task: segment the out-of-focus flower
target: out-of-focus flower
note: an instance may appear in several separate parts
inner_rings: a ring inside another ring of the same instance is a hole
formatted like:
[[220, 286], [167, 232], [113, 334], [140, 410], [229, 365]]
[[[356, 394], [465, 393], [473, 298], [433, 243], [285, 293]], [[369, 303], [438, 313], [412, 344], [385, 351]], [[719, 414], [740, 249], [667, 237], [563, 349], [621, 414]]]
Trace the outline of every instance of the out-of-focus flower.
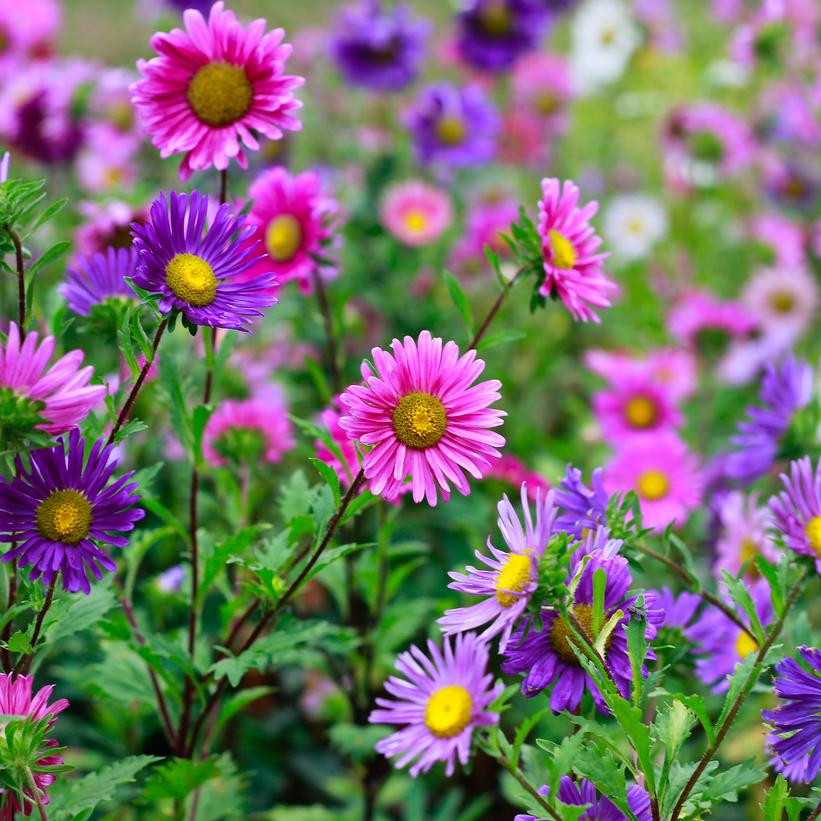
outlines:
[[[579, 817], [583, 821], [628, 821], [627, 816], [623, 813], [607, 798], [599, 793], [593, 783], [584, 778], [576, 782], [569, 776], [562, 776], [557, 793], [558, 799], [565, 805], [577, 807], [587, 807], [586, 811]], [[649, 795], [645, 789], [632, 783], [627, 789], [627, 803], [637, 821], [652, 821], [651, 803]], [[519, 813], [515, 816], [514, 821], [548, 821], [532, 815]], [[549, 787], [543, 787], [538, 791], [545, 796], [549, 795]]]
[[104, 202], [86, 201], [79, 203], [77, 210], [86, 219], [76, 230], [74, 237], [75, 252], [80, 256], [91, 256], [96, 253], [106, 251], [109, 247], [118, 248], [131, 248], [133, 240], [130, 227], [135, 223], [144, 223], [148, 216], [147, 209], [141, 206], [136, 207], [120, 200], [109, 200]]
[[750, 232], [752, 239], [767, 248], [771, 253], [774, 266], [779, 269], [791, 269], [804, 267], [806, 263], [804, 247], [804, 229], [802, 225], [789, 219], [781, 214], [771, 213], [764, 213], [755, 216], [751, 223]]
[[668, 319], [668, 331], [683, 342], [695, 348], [711, 345], [714, 336], [718, 335], [730, 339], [746, 337], [756, 329], [756, 321], [743, 307], [739, 302], [718, 300], [711, 292], [704, 290], [689, 290], [682, 295], [671, 308]]
[[5, 72], [10, 72], [20, 67], [21, 62], [39, 58], [46, 58], [52, 53], [56, 37], [60, 29], [62, 14], [61, 4], [55, 0], [29, 0], [24, 4], [10, 0], [0, 0], [0, 40], [2, 40], [2, 54], [0, 54], [0, 67]]
[[519, 106], [523, 106], [535, 113], [542, 123], [542, 133], [546, 136], [552, 136], [564, 132], [567, 124], [567, 109], [574, 96], [574, 91], [568, 65], [561, 56], [539, 52], [526, 55], [516, 62], [511, 75], [513, 98]]
[[503, 685], [493, 685], [493, 675], [486, 672], [489, 659], [489, 647], [472, 633], [458, 635], [454, 640], [444, 638], [442, 650], [429, 639], [427, 656], [416, 646], [400, 654], [395, 667], [402, 677], [392, 675], [384, 685], [392, 699], [379, 697], [369, 719], [370, 723], [400, 725], [401, 729], [377, 743], [376, 750], [389, 758], [397, 758], [396, 767], [403, 767], [412, 762], [409, 773], [414, 777], [429, 770], [438, 762], [444, 762], [447, 777], [453, 774], [457, 757], [463, 766], [468, 763], [473, 729], [496, 724], [499, 715], [488, 711], [488, 707], [502, 691]]
[[458, 346], [423, 331], [417, 341], [408, 336], [391, 344], [393, 355], [379, 348], [372, 349], [373, 367], [365, 361], [361, 369], [365, 385], [351, 385], [339, 398], [346, 412], [339, 423], [349, 437], [370, 448], [361, 465], [373, 493], [394, 498], [406, 478], [410, 475], [415, 503], [425, 499], [435, 507], [439, 491], [448, 498], [451, 482], [462, 495], [469, 495], [470, 487], [464, 471], [479, 479], [487, 473], [505, 440], [491, 429], [501, 426], [505, 412], [490, 406], [500, 398], [498, 379], [473, 384], [486, 366], [473, 349], [460, 356]]
[[132, 135], [122, 133], [106, 123], [100, 123], [89, 126], [85, 143], [77, 158], [76, 167], [78, 181], [86, 191], [94, 194], [109, 193], [126, 188], [131, 188], [137, 180], [138, 170], [133, 158], [138, 144]]
[[414, 180], [404, 183], [394, 184], [387, 189], [381, 201], [379, 210], [381, 223], [390, 233], [406, 245], [418, 247], [434, 243], [450, 225], [452, 218], [452, 208], [450, 196], [447, 192], [419, 180]]
[[175, 593], [179, 591], [186, 576], [186, 572], [183, 565], [177, 564], [160, 573], [156, 580], [156, 585], [160, 592], [167, 594]]
[[224, 171], [234, 157], [242, 168], [248, 167], [244, 148], [258, 150], [257, 134], [269, 139], [280, 139], [285, 130], [300, 130], [301, 124], [294, 114], [302, 105], [292, 94], [303, 82], [302, 78], [284, 75], [284, 64], [292, 48], [282, 43], [284, 32], [281, 28], [265, 33], [265, 21], [257, 20], [245, 28], [220, 0], [212, 6], [207, 21], [199, 11], [188, 9], [183, 16], [186, 29], [154, 34], [150, 43], [159, 56], [137, 63], [143, 78], [132, 86], [132, 99], [140, 114], [143, 125], [163, 157], [184, 153], [180, 169], [180, 179], [188, 179], [192, 172], [214, 167]]
[[89, 113], [97, 120], [105, 124], [120, 134], [136, 137], [137, 125], [136, 112], [131, 102], [130, 87], [136, 79], [136, 74], [131, 70], [119, 68], [106, 68], [99, 71], [95, 79], [95, 84], [89, 99]]
[[615, 255], [624, 259], [631, 260], [646, 257], [652, 248], [667, 232], [667, 218], [666, 213], [660, 203], [652, 197], [644, 194], [626, 194], [612, 198], [604, 211], [604, 234]]
[[649, 590], [645, 592], [645, 601], [650, 603], [649, 606], [664, 613], [663, 627], [670, 629], [684, 629], [689, 625], [702, 600], [701, 595], [685, 591], [675, 596], [667, 586], [659, 590]]
[[501, 162], [533, 168], [540, 169], [546, 165], [549, 148], [547, 136], [541, 119], [531, 110], [522, 106], [510, 108], [503, 112], [502, 125], [498, 142], [497, 157]]
[[642, 358], [637, 358], [625, 352], [590, 349], [585, 354], [584, 360], [586, 367], [616, 387], [627, 378], [648, 379], [663, 387], [675, 402], [690, 396], [695, 388], [697, 380], [696, 363], [692, 353], [683, 349], [669, 348], [651, 350]]
[[781, 475], [785, 490], [770, 499], [770, 508], [773, 514], [774, 524], [783, 537], [787, 547], [799, 554], [810, 556], [815, 560], [817, 570], [821, 574], [821, 468], [818, 464], [814, 471], [809, 457], [804, 457], [790, 463], [789, 472]]
[[535, 502], [538, 495], [547, 493], [550, 488], [549, 482], [538, 473], [531, 470], [519, 459], [511, 454], [507, 453], [496, 460], [487, 476], [506, 482], [516, 488], [526, 485], [528, 496], [532, 502]]
[[683, 44], [683, 29], [675, 7], [675, 3], [670, 0], [637, 0], [633, 5], [633, 11], [639, 24], [648, 31], [648, 44], [662, 53], [676, 52], [681, 49]]
[[136, 522], [144, 518], [144, 511], [133, 506], [140, 500], [136, 482], [129, 482], [134, 472], [128, 472], [109, 485], [117, 464], [112, 445], [105, 445], [103, 439], [95, 442], [86, 458], [86, 442], [75, 427], [69, 435], [67, 445], [62, 439], [53, 447], [35, 450], [30, 453], [31, 468], [27, 471], [18, 455], [15, 462], [16, 473], [10, 481], [0, 480], [1, 541], [14, 543], [1, 559], [6, 562], [16, 559], [20, 567], [31, 566], [30, 579], [42, 578], [44, 584], [49, 585], [60, 573], [64, 591], [90, 593], [89, 573], [99, 580], [105, 570], [116, 571], [116, 564], [99, 546], [127, 547], [129, 538], [120, 535], [133, 529]]
[[89, 317], [94, 306], [112, 298], [119, 299], [134, 297], [134, 293], [125, 281], [125, 277], [134, 277], [137, 266], [137, 253], [134, 249], [110, 248], [104, 253], [98, 253], [91, 257], [81, 258], [77, 265], [68, 269], [65, 282], [58, 287], [58, 291], [66, 300], [70, 309], [75, 313]]
[[450, 264], [457, 271], [471, 274], [489, 268], [484, 247], [489, 246], [493, 252], [503, 259], [510, 256], [511, 249], [501, 236], [510, 233], [512, 224], [519, 218], [519, 206], [515, 200], [506, 196], [498, 198], [477, 200], [469, 206], [463, 236], [453, 249]]
[[817, 309], [819, 296], [817, 286], [812, 276], [803, 268], [788, 269], [763, 269], [758, 271], [745, 286], [741, 299], [742, 303], [766, 334], [776, 334], [784, 341], [785, 347], [795, 341], [809, 326]]
[[738, 574], [744, 564], [748, 564], [747, 573], [754, 578], [757, 573], [755, 558], [761, 556], [771, 563], [778, 563], [779, 554], [767, 531], [770, 523], [769, 510], [765, 507], [759, 506], [756, 494], [746, 496], [739, 491], [731, 491], [721, 503], [718, 513], [721, 526], [721, 534], [716, 543], [716, 551], [715, 574], [720, 577], [721, 571], [727, 570], [734, 576]]

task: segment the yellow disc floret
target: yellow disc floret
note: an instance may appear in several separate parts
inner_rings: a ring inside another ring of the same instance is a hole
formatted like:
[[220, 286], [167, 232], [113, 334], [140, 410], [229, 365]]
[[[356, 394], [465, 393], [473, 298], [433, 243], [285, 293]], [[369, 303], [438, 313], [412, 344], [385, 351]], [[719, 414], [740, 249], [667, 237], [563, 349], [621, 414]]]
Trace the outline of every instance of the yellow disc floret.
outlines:
[[564, 270], [572, 269], [575, 265], [577, 260], [577, 253], [572, 243], [560, 232], [554, 229], [550, 229], [548, 233], [552, 255], [552, 264], [557, 268]]
[[428, 222], [427, 214], [420, 210], [415, 209], [413, 210], [409, 210], [404, 216], [404, 220], [406, 228], [413, 233], [421, 233], [427, 228]]
[[294, 258], [302, 243], [302, 228], [298, 219], [290, 214], [281, 214], [270, 221], [266, 231], [266, 247], [272, 259], [278, 262], [287, 262]]
[[518, 553], [512, 553], [499, 572], [496, 583], [496, 598], [499, 604], [505, 608], [511, 607], [519, 599], [514, 593], [519, 593], [529, 583], [532, 563], [529, 555]]
[[226, 62], [212, 62], [201, 67], [194, 75], [187, 88], [187, 100], [199, 120], [207, 125], [214, 127], [222, 127], [233, 124], [244, 116], [251, 107], [253, 95], [252, 87], [243, 68]]
[[445, 432], [447, 419], [445, 408], [439, 398], [424, 392], [414, 392], [401, 397], [392, 415], [393, 428], [399, 441], [408, 447], [414, 449], [425, 449], [436, 444]]
[[[580, 642], [573, 633], [570, 628], [561, 617], [557, 617], [550, 628], [549, 638], [551, 645], [559, 657], [568, 664], [580, 665], [571, 643], [584, 652], [580, 646]], [[592, 644], [596, 638], [593, 634], [593, 608], [589, 605], [580, 604], [573, 607], [572, 611], [587, 640]], [[605, 655], [612, 642], [612, 632], [605, 641]]]
[[744, 659], [751, 653], [758, 651], [758, 643], [745, 631], [741, 631], [736, 641], [735, 648], [739, 659]]
[[92, 506], [81, 492], [74, 490], [55, 490], [37, 506], [35, 516], [37, 528], [43, 537], [51, 541], [72, 545], [76, 544], [88, 536], [92, 518]]
[[639, 476], [636, 489], [641, 497], [650, 501], [655, 501], [663, 498], [669, 493], [669, 481], [667, 477], [663, 472], [656, 470], [649, 470], [644, 472]]
[[436, 132], [438, 137], [441, 142], [447, 145], [458, 145], [464, 141], [466, 134], [466, 130], [464, 122], [460, 117], [451, 114], [443, 116], [438, 122], [436, 126]]
[[650, 397], [642, 396], [634, 396], [625, 404], [624, 411], [627, 421], [632, 428], [643, 429], [651, 427], [657, 421], [657, 410], [656, 405]]
[[509, 33], [512, 27], [512, 23], [511, 14], [503, 1], [499, 0], [498, 1], [489, 3], [480, 11], [479, 16], [482, 27], [487, 34], [500, 37]]
[[805, 532], [810, 545], [817, 555], [821, 557], [821, 516], [815, 516], [806, 523]]
[[466, 688], [456, 685], [441, 687], [430, 696], [425, 709], [425, 724], [431, 733], [438, 738], [450, 738], [459, 734], [467, 727], [471, 720], [473, 705], [471, 697]]
[[176, 297], [195, 307], [202, 307], [211, 304], [216, 296], [218, 281], [210, 264], [198, 256], [188, 253], [176, 254], [166, 266], [166, 283]]

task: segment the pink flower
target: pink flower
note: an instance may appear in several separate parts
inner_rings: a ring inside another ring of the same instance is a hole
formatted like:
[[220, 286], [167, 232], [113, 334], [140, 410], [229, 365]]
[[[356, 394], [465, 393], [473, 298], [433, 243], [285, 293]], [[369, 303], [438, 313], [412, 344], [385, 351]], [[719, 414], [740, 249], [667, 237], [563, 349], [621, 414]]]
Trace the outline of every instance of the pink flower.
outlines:
[[[324, 192], [319, 175], [309, 171], [294, 176], [279, 166], [258, 176], [249, 188], [249, 197], [254, 201], [248, 216], [248, 223], [257, 229], [250, 241], [261, 240], [269, 256], [249, 270], [246, 277], [252, 278], [262, 273], [273, 271], [279, 283], [296, 281], [304, 294], [312, 291], [312, 272], [319, 267], [313, 256], [322, 255], [334, 236], [334, 224], [339, 208], [338, 203]], [[321, 271], [325, 279], [335, 272], [326, 265]]]
[[692, 354], [684, 349], [667, 348], [650, 351], [645, 358], [636, 358], [627, 352], [619, 351], [613, 352], [590, 348], [584, 357], [585, 365], [592, 371], [609, 382], [612, 386], [617, 386], [623, 377], [630, 375], [634, 378], [649, 378], [664, 388], [673, 401], [679, 401], [688, 397], [694, 390], [697, 380], [696, 363]]
[[501, 259], [510, 257], [511, 249], [502, 238], [502, 234], [510, 234], [512, 224], [519, 219], [519, 207], [516, 200], [506, 196], [495, 199], [480, 200], [472, 204], [468, 211], [463, 237], [455, 246], [451, 255], [450, 264], [452, 270], [468, 273], [489, 269], [485, 253], [485, 246], [489, 246]]
[[55, 0], [26, 0], [25, 4], [13, 0], [0, 0], [0, 32], [2, 36], [3, 50], [0, 56], [0, 66], [6, 72], [21, 61], [36, 57], [44, 57], [51, 53], [55, 38], [60, 28], [62, 13], [61, 5]]
[[788, 268], [801, 267], [806, 264], [804, 248], [804, 231], [801, 225], [779, 214], [772, 213], [758, 214], [752, 221], [750, 233], [754, 240], [770, 249], [773, 255], [775, 266]]
[[284, 32], [281, 28], [265, 33], [266, 22], [259, 18], [244, 28], [221, 1], [213, 4], [207, 21], [194, 9], [187, 9], [183, 16], [186, 30], [174, 29], [169, 33], [156, 33], [150, 43], [160, 55], [148, 61], [140, 60], [137, 66], [143, 78], [132, 86], [132, 99], [154, 144], [165, 158], [180, 151], [185, 153], [180, 169], [180, 179], [188, 179], [192, 172], [209, 168], [226, 169], [234, 157], [242, 168], [248, 167], [244, 148], [259, 150], [257, 134], [269, 139], [281, 139], [284, 130], [298, 131], [302, 126], [293, 113], [301, 107], [292, 92], [303, 84], [302, 78], [284, 75], [284, 64], [292, 48], [282, 43]]
[[774, 334], [785, 340], [784, 348], [793, 342], [808, 328], [814, 317], [819, 301], [818, 289], [814, 279], [803, 267], [787, 269], [760, 269], [749, 281], [745, 287], [741, 299], [742, 303], [756, 321], [766, 335]]
[[531, 501], [535, 501], [538, 495], [544, 491], [545, 495], [550, 488], [550, 483], [540, 474], [529, 469], [522, 461], [512, 454], [503, 454], [494, 464], [488, 475], [509, 484], [515, 488], [526, 487], [528, 497]]
[[721, 578], [721, 570], [728, 570], [734, 577], [738, 574], [743, 564], [748, 563], [747, 574], [751, 576], [757, 576], [756, 558], [759, 554], [772, 563], [779, 562], [779, 552], [768, 534], [770, 514], [767, 506], [758, 506], [756, 494], [752, 494], [747, 498], [741, 491], [733, 491], [727, 495], [720, 508], [719, 515], [722, 528], [721, 536], [716, 543], [716, 560], [714, 568], [716, 575]]
[[534, 52], [525, 55], [516, 62], [511, 75], [513, 99], [519, 105], [523, 105], [536, 114], [542, 122], [543, 127], [542, 136], [550, 136], [558, 134], [566, 130], [567, 122], [567, 109], [574, 96], [570, 70], [564, 59], [558, 55]]
[[102, 401], [107, 389], [102, 385], [89, 385], [93, 372], [93, 367], [80, 368], [84, 356], [82, 351], [74, 350], [66, 354], [50, 367], [45, 367], [55, 348], [55, 337], [46, 337], [38, 346], [38, 333], [28, 332], [22, 345], [17, 325], [11, 322], [5, 346], [0, 341], [0, 389], [9, 387], [16, 396], [41, 401], [43, 405], [38, 414], [46, 421], [37, 427], [52, 434], [64, 433], [79, 424], [87, 415], [92, 407]]
[[451, 199], [447, 192], [419, 180], [414, 180], [390, 186], [386, 191], [381, 201], [379, 210], [380, 220], [388, 232], [405, 244], [414, 247], [421, 247], [435, 242], [450, 226], [452, 219]]
[[525, 107], [510, 107], [503, 115], [497, 153], [498, 159], [505, 163], [521, 165], [532, 168], [542, 168], [548, 163], [548, 143], [543, 120], [533, 111]]
[[501, 383], [495, 379], [473, 384], [486, 366], [472, 348], [460, 357], [458, 346], [452, 341], [445, 343], [424, 330], [416, 341], [406, 335], [404, 342], [394, 339], [392, 346], [393, 355], [379, 348], [372, 349], [373, 366], [364, 361], [361, 370], [365, 385], [351, 385], [339, 398], [347, 413], [339, 422], [349, 438], [371, 448], [363, 459], [362, 467], [374, 494], [394, 497], [405, 479], [410, 475], [414, 502], [425, 499], [435, 507], [439, 490], [448, 499], [451, 482], [462, 495], [469, 495], [470, 487], [464, 471], [479, 479], [489, 471], [505, 439], [490, 429], [501, 426], [505, 412], [489, 406], [499, 399]]
[[744, 308], [740, 303], [733, 301], [720, 301], [711, 292], [704, 290], [692, 290], [683, 294], [671, 308], [668, 319], [668, 329], [671, 334], [690, 346], [697, 346], [699, 335], [707, 331], [719, 331], [725, 333], [731, 338], [744, 338], [756, 329], [756, 321]]
[[137, 147], [137, 141], [132, 135], [123, 133], [106, 123], [92, 125], [87, 131], [86, 141], [77, 158], [76, 167], [78, 180], [84, 189], [93, 194], [108, 193], [125, 188], [132, 188], [137, 179], [137, 169], [134, 158]]
[[576, 320], [600, 322], [594, 309], [611, 306], [609, 295], [618, 289], [606, 276], [602, 263], [608, 254], [596, 253], [601, 241], [588, 221], [598, 211], [598, 203], [594, 201], [578, 208], [579, 189], [572, 181], [565, 181], [563, 186], [557, 178], [542, 180], [543, 199], [539, 203], [539, 230], [544, 258], [545, 280], [539, 292], [545, 296], [558, 295]]
[[695, 459], [686, 446], [674, 433], [665, 433], [652, 437], [631, 438], [627, 440], [605, 468], [604, 482], [607, 493], [635, 491], [639, 498], [644, 525], [658, 532], [663, 531], [670, 523], [681, 524], [689, 512], [697, 507], [701, 501], [703, 481]]
[[141, 224], [146, 221], [148, 214], [147, 208], [132, 206], [120, 200], [109, 200], [104, 202], [86, 201], [79, 203], [77, 211], [85, 217], [85, 221], [76, 229], [74, 237], [74, 247], [76, 258], [93, 255], [99, 252], [104, 252], [110, 247], [117, 248], [130, 248], [132, 244], [131, 225], [134, 221]]

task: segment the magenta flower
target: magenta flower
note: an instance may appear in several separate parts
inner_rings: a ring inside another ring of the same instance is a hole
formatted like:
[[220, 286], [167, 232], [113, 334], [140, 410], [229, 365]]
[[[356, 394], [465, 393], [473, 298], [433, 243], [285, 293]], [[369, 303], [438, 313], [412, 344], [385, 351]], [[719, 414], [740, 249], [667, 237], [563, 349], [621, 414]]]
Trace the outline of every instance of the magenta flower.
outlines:
[[292, 48], [282, 43], [284, 32], [281, 28], [265, 33], [266, 22], [259, 18], [245, 28], [221, 1], [213, 4], [207, 22], [199, 11], [188, 9], [184, 14], [185, 31], [178, 29], [153, 35], [151, 45], [160, 54], [148, 61], [138, 60], [138, 68], [143, 77], [132, 86], [132, 99], [153, 142], [164, 158], [184, 151], [180, 172], [181, 179], [188, 179], [192, 172], [214, 167], [224, 171], [233, 157], [244, 168], [248, 166], [244, 148], [259, 150], [258, 135], [271, 140], [281, 139], [284, 130], [296, 131], [302, 127], [294, 112], [302, 106], [292, 92], [303, 84], [303, 78], [284, 75], [284, 64]]
[[66, 354], [48, 368], [47, 364], [55, 348], [55, 337], [47, 337], [38, 345], [38, 333], [28, 332], [22, 345], [17, 325], [12, 322], [5, 343], [0, 342], [0, 391], [7, 389], [14, 395], [43, 403], [38, 413], [46, 421], [37, 427], [51, 434], [60, 434], [79, 424], [88, 414], [90, 410], [104, 398], [107, 389], [102, 385], [89, 385], [93, 373], [93, 367], [80, 368], [84, 355], [81, 350], [74, 350]]
[[608, 351], [597, 349], [589, 349], [584, 356], [585, 365], [592, 371], [615, 387], [628, 378], [641, 379], [649, 379], [663, 387], [671, 399], [677, 402], [690, 396], [697, 385], [697, 370], [695, 357], [690, 351], [679, 348], [664, 348], [650, 351], [642, 358], [636, 358], [624, 351]]
[[556, 135], [566, 130], [568, 105], [573, 100], [574, 94], [570, 69], [566, 61], [560, 56], [541, 52], [535, 52], [524, 56], [516, 62], [512, 70], [511, 79], [514, 100], [539, 116], [545, 135]]
[[446, 762], [445, 775], [453, 775], [457, 756], [463, 767], [468, 762], [474, 728], [496, 724], [499, 715], [488, 711], [488, 707], [502, 691], [502, 684], [494, 686], [492, 674], [486, 673], [489, 657], [488, 646], [472, 633], [458, 635], [453, 642], [446, 637], [441, 651], [432, 641], [428, 641], [429, 658], [416, 646], [400, 654], [395, 667], [404, 678], [390, 676], [384, 687], [394, 699], [376, 698], [377, 707], [369, 716], [370, 723], [403, 725], [401, 729], [377, 743], [376, 750], [389, 758], [396, 758], [396, 766], [400, 768], [412, 762], [409, 773], [414, 777], [429, 770], [438, 761]]
[[419, 180], [413, 180], [408, 182], [390, 186], [385, 193], [379, 207], [380, 220], [387, 231], [406, 245], [417, 247], [432, 244], [450, 226], [452, 219], [452, 209], [450, 196], [447, 192]]
[[540, 292], [545, 296], [558, 295], [576, 320], [600, 322], [594, 309], [611, 306], [609, 295], [617, 290], [617, 286], [606, 277], [602, 262], [608, 255], [597, 252], [601, 241], [589, 221], [598, 209], [598, 203], [594, 201], [578, 208], [579, 189], [572, 181], [566, 181], [562, 184], [556, 177], [542, 180], [543, 199], [539, 202], [539, 230], [544, 258], [545, 279]]
[[809, 457], [804, 457], [790, 463], [789, 473], [781, 475], [785, 490], [770, 499], [769, 505], [772, 512], [775, 526], [782, 534], [787, 547], [799, 554], [811, 556], [815, 560], [816, 568], [821, 574], [821, 461], [817, 464], [814, 471]]
[[708, 290], [691, 290], [682, 295], [670, 310], [668, 321], [668, 329], [671, 334], [687, 344], [695, 346], [703, 335], [719, 333], [732, 339], [743, 338], [752, 333], [757, 327], [756, 321], [740, 303], [733, 301], [720, 301]]
[[361, 369], [365, 385], [351, 385], [339, 398], [347, 413], [339, 422], [349, 437], [370, 448], [361, 464], [373, 493], [391, 498], [395, 496], [406, 478], [410, 475], [415, 503], [425, 499], [435, 507], [439, 490], [448, 499], [451, 483], [465, 496], [471, 492], [464, 471], [479, 479], [487, 473], [505, 440], [491, 429], [500, 426], [506, 412], [489, 406], [500, 398], [498, 380], [489, 380], [473, 385], [486, 366], [473, 349], [460, 356], [456, 343], [432, 337], [426, 329], [415, 342], [410, 336], [392, 342], [393, 355], [377, 347], [372, 350], [373, 366], [365, 361]]

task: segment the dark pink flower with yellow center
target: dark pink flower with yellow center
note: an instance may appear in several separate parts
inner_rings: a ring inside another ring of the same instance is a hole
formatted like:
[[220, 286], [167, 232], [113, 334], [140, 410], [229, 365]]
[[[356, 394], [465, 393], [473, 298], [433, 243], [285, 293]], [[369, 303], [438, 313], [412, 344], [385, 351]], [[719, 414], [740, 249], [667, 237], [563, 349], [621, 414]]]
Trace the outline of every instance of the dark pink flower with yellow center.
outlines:
[[617, 285], [606, 277], [602, 261], [609, 255], [598, 251], [601, 241], [589, 221], [599, 209], [596, 200], [579, 207], [579, 188], [570, 180], [563, 183], [555, 177], [542, 180], [543, 197], [539, 203], [539, 233], [542, 245], [545, 279], [539, 291], [545, 296], [559, 296], [576, 320], [599, 322], [595, 309], [611, 306], [610, 295], [617, 291]]
[[234, 157], [243, 169], [248, 165], [244, 149], [259, 150], [258, 136], [273, 140], [282, 138], [284, 130], [295, 131], [302, 127], [294, 113], [301, 105], [292, 92], [303, 84], [303, 78], [284, 75], [284, 65], [292, 47], [283, 43], [283, 28], [265, 32], [266, 20], [256, 19], [247, 28], [238, 22], [233, 12], [225, 10], [223, 2], [213, 4], [207, 21], [198, 10], [188, 9], [184, 14], [185, 28], [154, 35], [150, 43], [159, 55], [147, 61], [138, 60], [138, 69], [144, 77], [132, 86], [132, 99], [155, 146], [164, 158], [176, 153], [185, 153], [180, 169], [181, 179], [187, 179], [193, 172], [213, 167], [224, 171]]
[[469, 495], [470, 487], [465, 472], [478, 479], [483, 477], [499, 457], [504, 438], [491, 430], [501, 425], [505, 412], [490, 406], [500, 398], [498, 379], [473, 384], [486, 366], [473, 349], [460, 356], [456, 343], [432, 337], [429, 331], [422, 331], [417, 341], [408, 336], [391, 344], [393, 355], [377, 347], [372, 350], [373, 365], [365, 361], [361, 369], [365, 385], [351, 385], [339, 398], [346, 413], [338, 422], [348, 436], [370, 449], [363, 459], [362, 466], [372, 492], [393, 499], [409, 476], [415, 503], [425, 499], [435, 507], [439, 491], [447, 500], [451, 484], [464, 495]]

